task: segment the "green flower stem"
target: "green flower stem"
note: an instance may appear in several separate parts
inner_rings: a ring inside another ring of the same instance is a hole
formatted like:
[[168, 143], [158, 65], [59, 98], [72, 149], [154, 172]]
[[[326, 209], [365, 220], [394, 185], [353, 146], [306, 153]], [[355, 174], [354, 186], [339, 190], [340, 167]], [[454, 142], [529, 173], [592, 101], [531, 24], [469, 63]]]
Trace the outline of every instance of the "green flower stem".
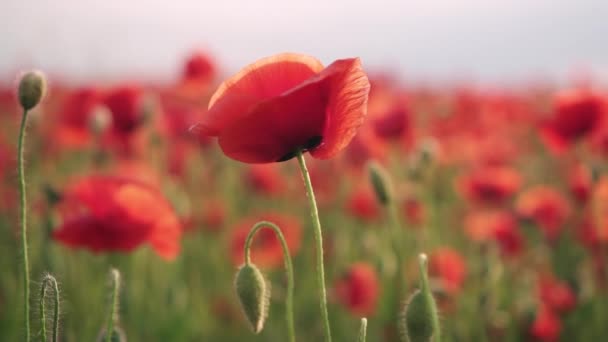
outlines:
[[364, 342], [366, 341], [367, 323], [367, 319], [362, 317], [360, 325], [360, 329], [358, 338], [358, 342]]
[[111, 342], [115, 325], [118, 319], [118, 304], [119, 298], [118, 294], [120, 286], [120, 274], [117, 269], [112, 269], [111, 271], [112, 291], [111, 296], [110, 313], [108, 319], [105, 340], [105, 342]]
[[45, 306], [47, 290], [50, 286], [53, 291], [54, 295], [53, 323], [52, 340], [54, 342], [59, 341], [58, 337], [59, 325], [59, 312], [60, 308], [59, 297], [59, 291], [57, 282], [55, 278], [51, 275], [47, 274], [44, 278], [42, 282], [40, 298], [40, 311], [41, 329], [41, 333], [42, 341], [47, 342], [46, 323], [46, 311]]
[[246, 239], [245, 246], [245, 264], [250, 265], [251, 263], [250, 248], [254, 235], [262, 228], [266, 227], [272, 229], [275, 233], [280, 241], [282, 247], [285, 267], [286, 268], [288, 285], [287, 291], [286, 308], [286, 318], [289, 337], [289, 342], [295, 342], [295, 333], [293, 307], [294, 285], [294, 276], [292, 263], [287, 243], [279, 227], [274, 223], [267, 221], [260, 221], [253, 226]]
[[27, 233], [26, 229], [27, 225], [27, 206], [25, 184], [23, 153], [23, 146], [25, 135], [26, 123], [28, 111], [24, 109], [21, 121], [18, 142], [18, 172], [20, 196], [20, 216], [23, 258], [23, 274], [24, 296], [24, 303], [25, 335], [25, 341], [28, 342], [31, 340], [30, 324], [30, 307], [29, 303], [30, 293], [30, 284], [29, 263], [28, 254]]
[[302, 151], [297, 151], [297, 157], [303, 179], [305, 184], [307, 195], [309, 201], [311, 214], [314, 228], [314, 236], [316, 244], [316, 253], [317, 281], [319, 290], [320, 304], [325, 333], [325, 342], [331, 342], [331, 334], [327, 306], [327, 300], [324, 269], [323, 254], [323, 248], [322, 231], [316, 202], [310, 177]]
[[432, 291], [429, 284], [427, 269], [428, 260], [426, 254], [419, 254], [419, 265], [421, 280], [421, 288], [420, 290], [424, 296], [429, 296], [429, 301], [433, 303], [432, 314], [433, 338], [434, 342], [441, 342], [439, 319], [434, 298], [432, 296]]

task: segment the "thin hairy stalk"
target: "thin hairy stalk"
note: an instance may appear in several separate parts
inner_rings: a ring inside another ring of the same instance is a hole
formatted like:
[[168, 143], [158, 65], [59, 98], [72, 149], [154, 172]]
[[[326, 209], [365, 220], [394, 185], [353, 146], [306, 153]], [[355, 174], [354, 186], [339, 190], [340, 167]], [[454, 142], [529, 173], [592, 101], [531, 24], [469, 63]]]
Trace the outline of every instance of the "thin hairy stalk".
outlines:
[[119, 296], [118, 296], [120, 285], [120, 274], [117, 269], [112, 269], [111, 272], [112, 289], [110, 307], [110, 313], [108, 317], [107, 327], [106, 331], [105, 342], [111, 342], [115, 325], [118, 319], [118, 304]]
[[20, 198], [20, 217], [23, 259], [23, 275], [24, 297], [25, 338], [26, 342], [31, 341], [30, 320], [30, 306], [29, 302], [30, 294], [30, 284], [29, 263], [28, 254], [27, 231], [27, 213], [26, 188], [25, 182], [23, 148], [28, 111], [24, 109], [21, 121], [18, 142], [18, 171]]
[[331, 342], [331, 333], [327, 305], [327, 299], [325, 281], [323, 254], [323, 246], [322, 231], [317, 206], [315, 197], [310, 177], [302, 151], [298, 151], [296, 155], [299, 163], [300, 169], [304, 182], [309, 202], [314, 229], [314, 235], [316, 246], [316, 253], [317, 283], [319, 291], [319, 296], [321, 312], [325, 333], [325, 342]]
[[358, 338], [358, 342], [364, 342], [366, 341], [367, 325], [367, 320], [366, 318], [362, 318], [360, 324], [360, 329]]
[[247, 265], [251, 265], [250, 248], [254, 236], [260, 229], [265, 227], [272, 229], [280, 241], [282, 247], [285, 267], [286, 268], [288, 285], [287, 289], [286, 308], [286, 317], [289, 339], [290, 342], [295, 342], [295, 332], [294, 323], [293, 306], [294, 284], [294, 280], [293, 267], [287, 243], [279, 227], [274, 223], [267, 221], [260, 221], [253, 226], [246, 239], [245, 246], [245, 261]]

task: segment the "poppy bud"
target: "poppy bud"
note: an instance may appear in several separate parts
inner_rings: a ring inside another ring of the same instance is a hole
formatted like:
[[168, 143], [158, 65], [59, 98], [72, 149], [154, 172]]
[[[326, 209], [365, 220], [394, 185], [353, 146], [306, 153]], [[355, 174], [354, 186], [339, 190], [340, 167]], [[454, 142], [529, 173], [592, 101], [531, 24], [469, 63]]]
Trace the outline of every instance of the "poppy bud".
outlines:
[[372, 185], [377, 198], [379, 202], [383, 205], [387, 205], [392, 202], [394, 196], [392, 190], [391, 182], [389, 177], [386, 171], [382, 166], [377, 163], [372, 161], [368, 165], [369, 178]]
[[235, 282], [235, 287], [238, 298], [242, 308], [253, 329], [254, 333], [259, 333], [263, 328], [268, 312], [270, 293], [270, 289], [269, 285], [265, 280], [260, 270], [254, 264], [246, 264], [241, 266], [236, 275]]
[[402, 340], [412, 342], [431, 342], [434, 338], [438, 340], [439, 332], [437, 307], [428, 284], [428, 279], [426, 267], [427, 263], [427, 258], [425, 254], [421, 254], [419, 258], [421, 285], [420, 289], [415, 291], [409, 299], [402, 313], [399, 324], [402, 331]]
[[18, 96], [20, 104], [25, 111], [29, 110], [35, 107], [39, 103], [46, 93], [46, 82], [44, 74], [38, 71], [31, 71], [24, 74], [21, 78], [18, 87]]

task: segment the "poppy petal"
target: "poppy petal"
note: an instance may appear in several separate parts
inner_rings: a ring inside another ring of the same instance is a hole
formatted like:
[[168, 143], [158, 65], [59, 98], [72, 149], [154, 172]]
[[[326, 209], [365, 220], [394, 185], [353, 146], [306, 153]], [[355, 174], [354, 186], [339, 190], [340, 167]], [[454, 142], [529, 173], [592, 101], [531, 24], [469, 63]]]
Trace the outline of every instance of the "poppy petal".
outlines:
[[268, 163], [284, 160], [300, 148], [312, 147], [315, 139], [321, 139], [326, 118], [325, 111], [327, 101], [324, 94], [329, 82], [328, 78], [315, 79], [314, 81], [307, 82], [283, 95], [259, 104], [245, 117], [224, 129], [219, 137], [219, 144], [225, 154], [234, 159], [248, 163]]
[[359, 58], [336, 60], [319, 74], [321, 78], [332, 75], [332, 81], [329, 96], [329, 102], [327, 108], [327, 119], [322, 142], [318, 147], [310, 151], [314, 158], [327, 159], [332, 157], [348, 145], [356, 133], [358, 128], [362, 125], [367, 114], [367, 105], [370, 83], [362, 68]]
[[217, 136], [222, 129], [249, 112], [252, 107], [258, 103], [280, 95], [320, 72], [323, 68], [322, 64], [315, 58], [304, 55], [289, 53], [284, 53], [259, 60], [247, 66], [235, 75], [222, 83], [209, 102], [209, 110], [203, 121], [194, 128], [204, 135]]

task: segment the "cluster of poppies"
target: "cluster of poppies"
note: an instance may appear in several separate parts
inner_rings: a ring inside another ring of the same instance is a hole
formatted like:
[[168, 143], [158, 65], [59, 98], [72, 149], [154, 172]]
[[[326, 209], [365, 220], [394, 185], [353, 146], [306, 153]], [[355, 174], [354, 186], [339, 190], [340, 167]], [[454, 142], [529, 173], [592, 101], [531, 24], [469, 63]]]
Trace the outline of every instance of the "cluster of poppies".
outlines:
[[[390, 340], [398, 334], [391, 313], [415, 286], [416, 268], [413, 257], [420, 252], [428, 252], [430, 281], [445, 325], [442, 334], [457, 339], [478, 338], [478, 329], [490, 340], [517, 338], [556, 341], [565, 336], [575, 340], [583, 326], [575, 326], [590, 312], [588, 303], [605, 300], [608, 289], [608, 91], [583, 81], [561, 90], [541, 83], [506, 89], [460, 85], [456, 87], [432, 87], [410, 84], [387, 73], [364, 72], [359, 59], [342, 59], [325, 66], [313, 57], [287, 53], [258, 60], [222, 83], [216, 62], [205, 53], [194, 53], [173, 82], [154, 84], [132, 80], [119, 84], [94, 83], [76, 85], [52, 78], [49, 94], [31, 119], [28, 165], [33, 178], [31, 216], [53, 217], [48, 243], [65, 246], [58, 251], [66, 255], [83, 248], [93, 253], [130, 253], [147, 244], [164, 261], [175, 261], [189, 254], [181, 248], [182, 240], [198, 234], [223, 246], [225, 267], [235, 269], [245, 261], [244, 246], [251, 226], [262, 219], [278, 224], [294, 260], [312, 258], [307, 244], [312, 238], [300, 177], [289, 160], [306, 151], [311, 155], [308, 168], [324, 224], [330, 305], [337, 305], [345, 315], [366, 316], [377, 325], [375, 340]], [[20, 116], [11, 86], [0, 87], [0, 216], [13, 225], [18, 204], [14, 182], [15, 156], [13, 139]], [[281, 242], [270, 230], [260, 232], [251, 246], [251, 259], [266, 272], [273, 273], [284, 264]], [[375, 160], [390, 174], [396, 214], [392, 219], [368, 178], [368, 164]], [[404, 263], [394, 262], [387, 230], [396, 221], [405, 238], [399, 247], [407, 258]], [[459, 322], [471, 303], [484, 318], [477, 322]], [[400, 297], [394, 297], [394, 274], [401, 275], [408, 290]], [[209, 309], [221, 317], [232, 303]], [[314, 279], [313, 271], [297, 273], [298, 277]], [[483, 327], [459, 329], [462, 324]]]

